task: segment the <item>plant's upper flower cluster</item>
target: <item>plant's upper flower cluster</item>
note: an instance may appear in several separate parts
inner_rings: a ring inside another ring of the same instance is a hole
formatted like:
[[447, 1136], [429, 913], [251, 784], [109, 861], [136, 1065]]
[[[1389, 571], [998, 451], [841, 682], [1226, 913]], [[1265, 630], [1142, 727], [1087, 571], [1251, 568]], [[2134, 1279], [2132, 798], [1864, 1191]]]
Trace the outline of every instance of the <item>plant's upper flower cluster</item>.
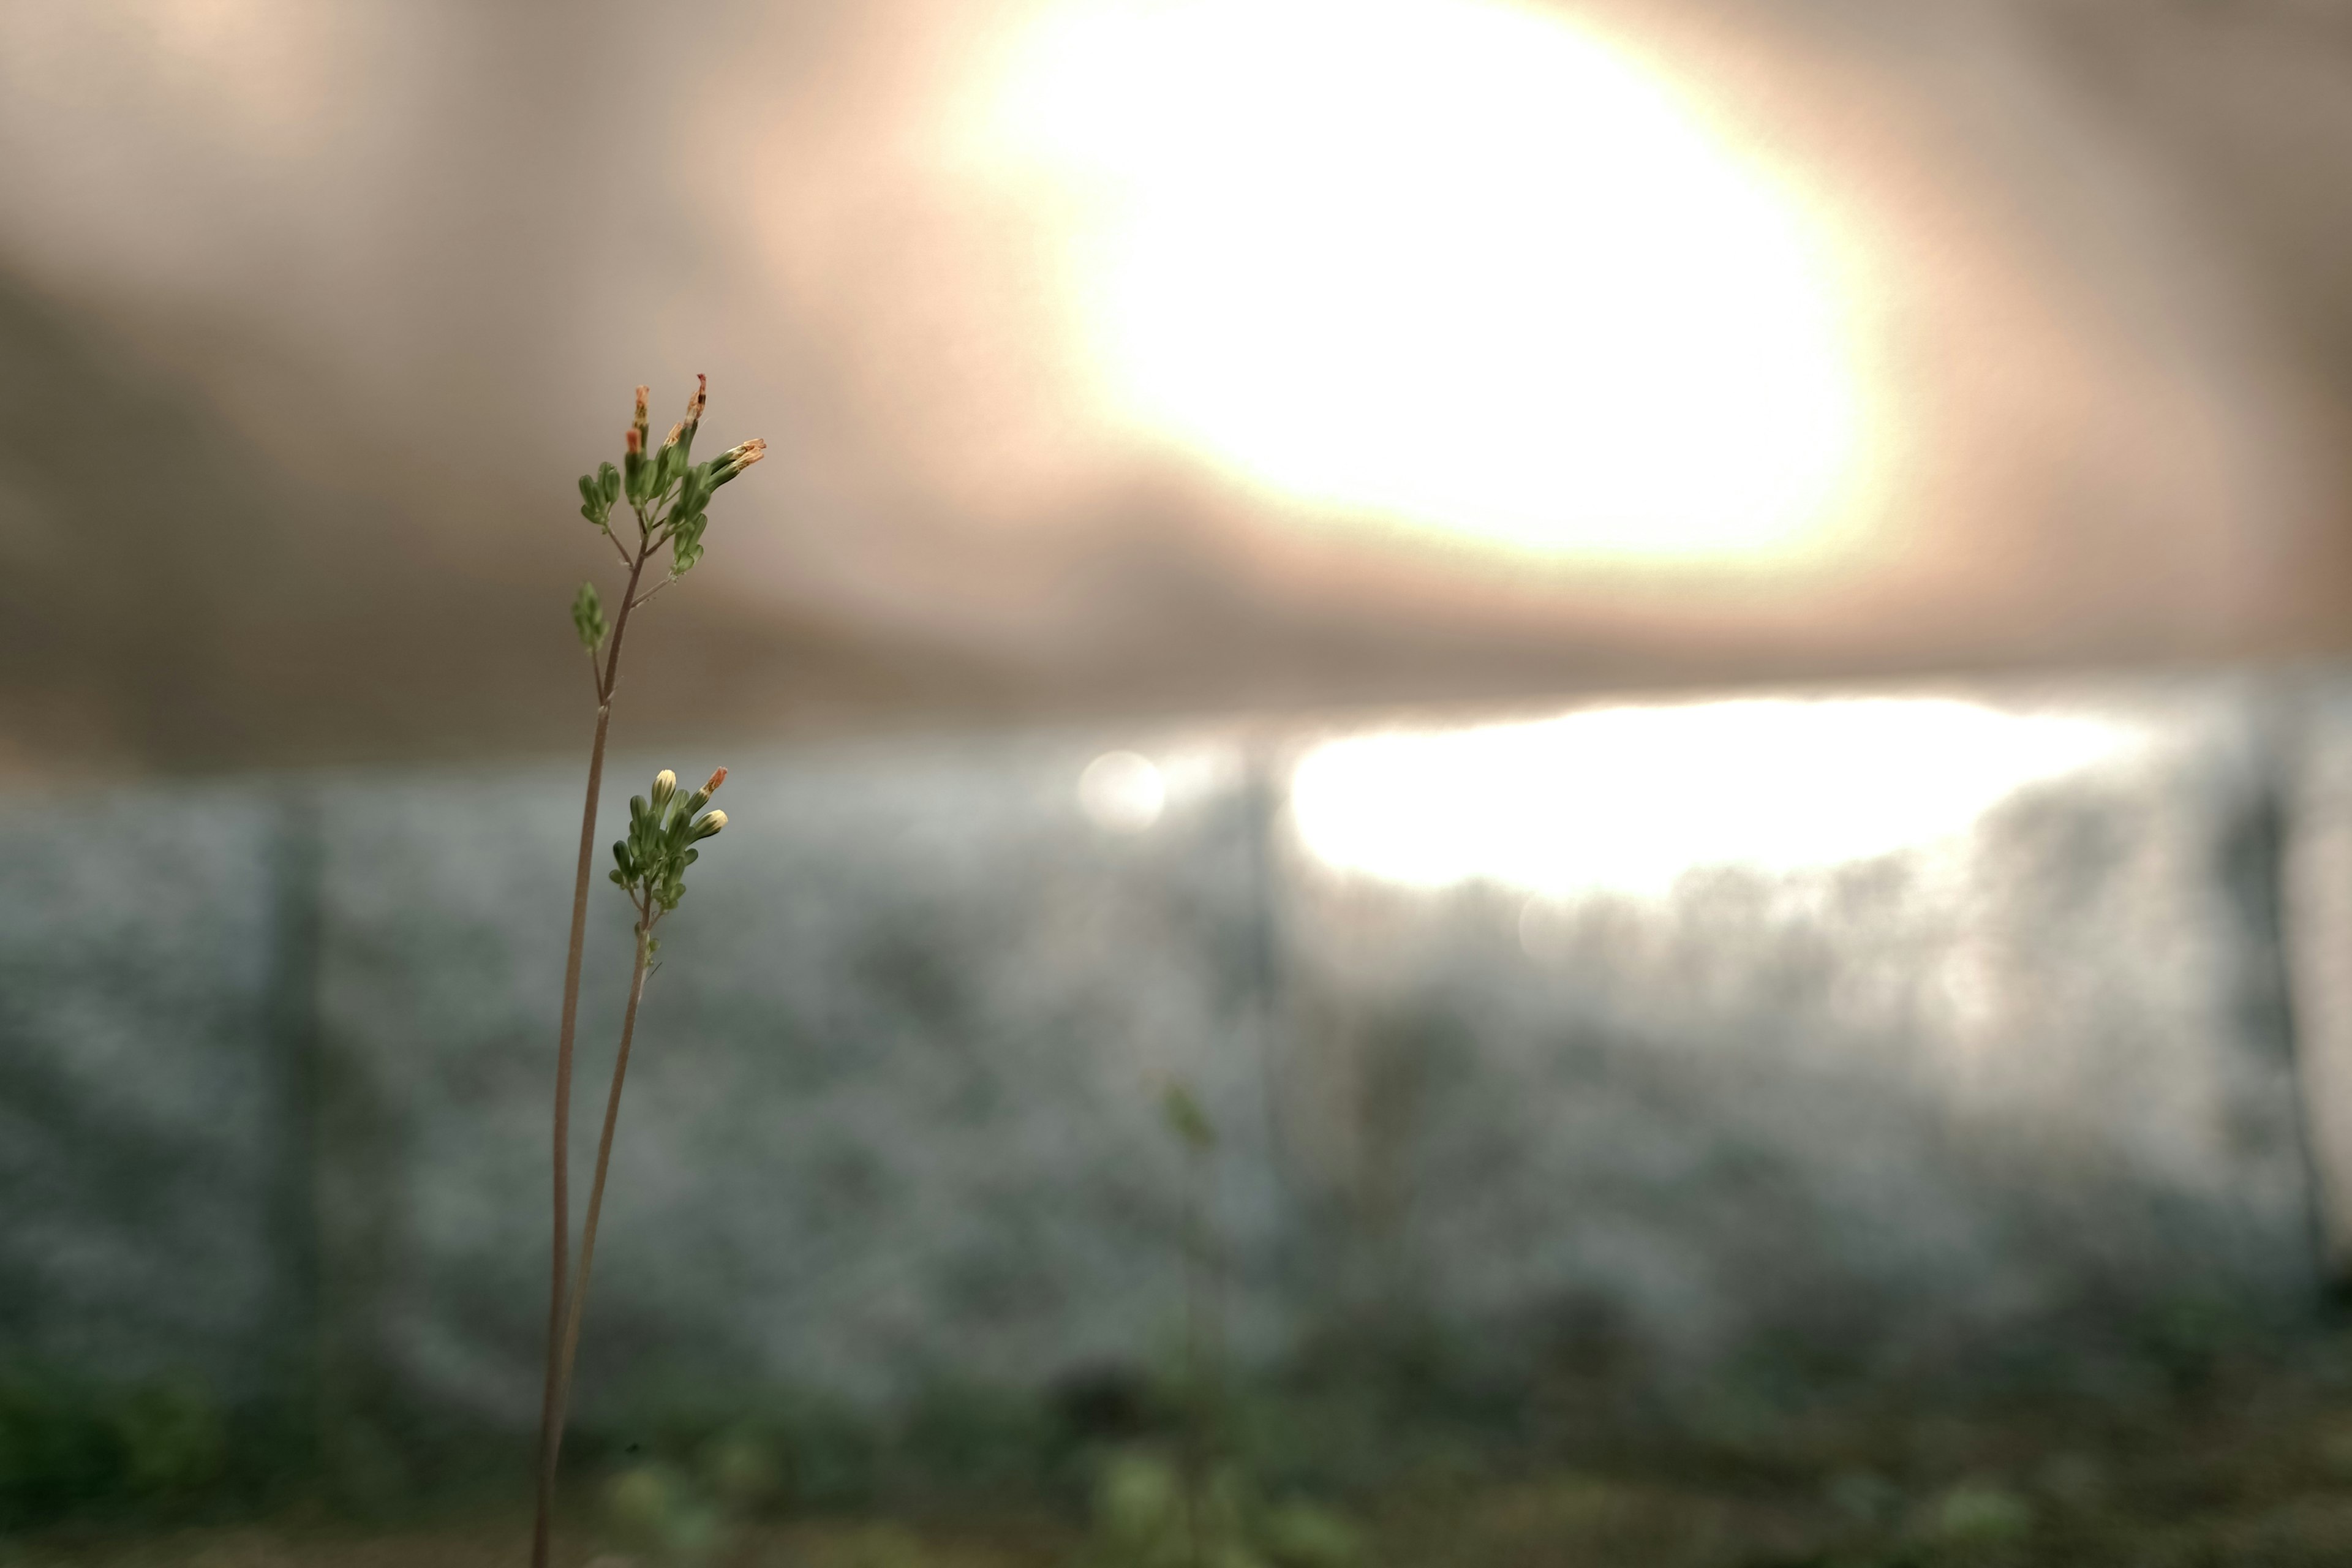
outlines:
[[722, 831], [729, 820], [723, 810], [702, 811], [728, 774], [722, 766], [695, 793], [680, 797], [675, 773], [666, 769], [657, 773], [648, 795], [631, 797], [629, 837], [612, 845], [616, 868], [608, 876], [637, 902], [646, 927], [675, 908], [682, 898], [685, 870], [699, 858], [696, 844]]
[[[707, 377], [698, 375], [698, 385], [686, 412], [657, 447], [649, 447], [649, 387], [636, 387], [634, 418], [625, 433], [625, 452], [619, 467], [608, 462], [578, 479], [582, 516], [609, 535], [613, 508], [625, 498], [639, 521], [639, 545], [647, 552], [667, 544], [672, 552], [671, 579], [682, 576], [700, 560], [708, 504], [715, 492], [766, 456], [766, 442], [756, 437], [735, 446], [702, 464], [691, 462], [691, 447], [707, 404]], [[593, 651], [603, 639], [590, 637], [589, 620], [575, 614], [583, 641]]]

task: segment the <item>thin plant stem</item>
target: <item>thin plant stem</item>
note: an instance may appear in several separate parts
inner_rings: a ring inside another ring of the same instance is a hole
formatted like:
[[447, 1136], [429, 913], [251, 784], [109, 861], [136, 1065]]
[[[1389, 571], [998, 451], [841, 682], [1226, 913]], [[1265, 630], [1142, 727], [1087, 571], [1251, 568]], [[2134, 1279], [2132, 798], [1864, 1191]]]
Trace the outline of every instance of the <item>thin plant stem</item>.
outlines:
[[647, 979], [651, 945], [651, 923], [642, 921], [637, 930], [633, 972], [582, 1237], [580, 1258], [563, 1327], [556, 1416], [559, 1443], [565, 1416], [591, 1276], [603, 1199], [637, 1013]]
[[543, 1390], [531, 1568], [548, 1568], [563, 1405], [561, 1368], [569, 1268], [568, 1147], [572, 1063], [602, 775], [622, 648], [636, 586], [656, 542], [639, 513], [640, 541], [616, 616], [597, 692], [599, 702], [584, 798], [560, 1026], [552, 1139], [552, 1240], [546, 1370]]

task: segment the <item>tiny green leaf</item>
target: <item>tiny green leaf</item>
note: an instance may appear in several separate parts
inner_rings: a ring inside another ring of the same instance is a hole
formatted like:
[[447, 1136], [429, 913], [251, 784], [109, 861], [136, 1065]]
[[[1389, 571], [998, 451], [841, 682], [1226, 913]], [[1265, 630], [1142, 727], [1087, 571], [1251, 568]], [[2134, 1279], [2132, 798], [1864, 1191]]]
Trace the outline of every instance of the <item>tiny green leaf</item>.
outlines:
[[1161, 1105], [1163, 1115], [1171, 1131], [1194, 1152], [1204, 1152], [1215, 1143], [1214, 1131], [1201, 1105], [1188, 1087], [1181, 1083], [1171, 1083], [1162, 1091]]
[[583, 646], [593, 654], [599, 647], [608, 633], [600, 599], [592, 583], [583, 583], [572, 605], [572, 616]]
[[682, 576], [698, 563], [703, 553], [701, 538], [708, 522], [707, 513], [696, 512], [678, 522], [675, 527], [672, 537], [673, 563], [670, 574], [673, 579]]

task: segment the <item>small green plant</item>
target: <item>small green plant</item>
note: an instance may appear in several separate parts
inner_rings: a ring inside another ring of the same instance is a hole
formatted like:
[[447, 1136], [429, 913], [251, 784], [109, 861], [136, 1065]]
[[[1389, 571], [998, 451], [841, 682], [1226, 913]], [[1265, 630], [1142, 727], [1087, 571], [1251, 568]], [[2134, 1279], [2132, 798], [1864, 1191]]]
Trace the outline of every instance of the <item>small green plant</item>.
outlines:
[[[573, 1368], [616, 1120], [640, 1001], [657, 944], [654, 928], [683, 898], [685, 872], [700, 858], [696, 845], [724, 828], [725, 813], [702, 810], [727, 775], [722, 767], [698, 791], [681, 796], [673, 773], [663, 770], [647, 795], [632, 798], [628, 837], [615, 844], [610, 879], [626, 893], [635, 912], [634, 965], [575, 1275], [569, 1259], [568, 1159], [572, 1072], [602, 775], [625, 634], [635, 611], [700, 562], [709, 504], [716, 492], [764, 456], [766, 443], [755, 437], [698, 465], [690, 451], [706, 405], [707, 379], [701, 377], [685, 415], [656, 450], [648, 447], [647, 387], [639, 386], [620, 466], [607, 462], [578, 480], [582, 514], [614, 549], [626, 577], [610, 620], [594, 584], [583, 584], [571, 606], [574, 627], [590, 661], [597, 704], [582, 824], [559, 1036], [553, 1122], [552, 1247], [547, 1348], [531, 1563], [547, 1568], [554, 1491]], [[625, 501], [635, 527], [614, 528], [613, 510]], [[670, 559], [651, 586], [645, 586], [647, 572], [665, 549]]]
[[182, 1501], [198, 1497], [223, 1478], [228, 1447], [220, 1412], [202, 1386], [184, 1379], [150, 1384], [133, 1392], [121, 1406], [113, 1423], [124, 1458], [126, 1478], [135, 1497], [152, 1501]]
[[1185, 1306], [1179, 1401], [1180, 1439], [1174, 1460], [1148, 1448], [1128, 1448], [1109, 1455], [1096, 1476], [1090, 1561], [1110, 1568], [1348, 1568], [1361, 1556], [1353, 1525], [1332, 1510], [1296, 1498], [1265, 1501], [1243, 1467], [1225, 1449], [1227, 1368], [1223, 1310], [1223, 1248], [1210, 1213], [1217, 1131], [1195, 1094], [1182, 1082], [1171, 1082], [1160, 1091], [1161, 1118], [1182, 1151], [1185, 1165], [1181, 1229]]
[[748, 1525], [779, 1503], [785, 1480], [776, 1447], [753, 1426], [740, 1424], [685, 1447], [678, 1458], [652, 1458], [628, 1466], [609, 1478], [604, 1492], [606, 1520], [620, 1542], [656, 1562], [688, 1567], [731, 1552]]
[[61, 1368], [0, 1364], [0, 1531], [82, 1513], [124, 1512], [158, 1518], [198, 1512], [218, 1504], [241, 1479], [232, 1473], [227, 1416], [208, 1386], [191, 1375], [169, 1375], [118, 1384]]
[[1092, 1561], [1107, 1568], [1234, 1568], [1257, 1562], [1247, 1547], [1244, 1520], [1244, 1507], [1238, 1479], [1230, 1469], [1196, 1464], [1189, 1451], [1178, 1464], [1147, 1449], [1130, 1449], [1109, 1456], [1097, 1473], [1094, 1490]]
[[1940, 1543], [1967, 1547], [2002, 1545], [2030, 1535], [2035, 1520], [2031, 1504], [2017, 1493], [1994, 1482], [1972, 1481], [1954, 1487], [1937, 1502], [1927, 1521], [1928, 1536]]
[[1193, 1473], [1149, 1449], [1130, 1448], [1110, 1455], [1097, 1474], [1093, 1500], [1093, 1534], [1085, 1561], [1090, 1568], [1353, 1568], [1363, 1557], [1362, 1539], [1355, 1525], [1339, 1513], [1320, 1504], [1291, 1497], [1267, 1502], [1239, 1465], [1216, 1461]]
[[1210, 1219], [1211, 1163], [1216, 1141], [1214, 1129], [1193, 1092], [1182, 1082], [1171, 1082], [1161, 1091], [1162, 1118], [1182, 1148], [1186, 1165], [1181, 1234], [1185, 1279], [1183, 1439], [1181, 1475], [1185, 1533], [1190, 1543], [1189, 1560], [1193, 1568], [1207, 1561], [1206, 1540], [1212, 1528], [1210, 1479], [1223, 1380], [1220, 1273]]
[[656, 1462], [635, 1466], [613, 1477], [605, 1491], [607, 1516], [624, 1543], [660, 1562], [690, 1567], [711, 1559], [726, 1543], [727, 1523], [721, 1510], [697, 1479], [677, 1467]]

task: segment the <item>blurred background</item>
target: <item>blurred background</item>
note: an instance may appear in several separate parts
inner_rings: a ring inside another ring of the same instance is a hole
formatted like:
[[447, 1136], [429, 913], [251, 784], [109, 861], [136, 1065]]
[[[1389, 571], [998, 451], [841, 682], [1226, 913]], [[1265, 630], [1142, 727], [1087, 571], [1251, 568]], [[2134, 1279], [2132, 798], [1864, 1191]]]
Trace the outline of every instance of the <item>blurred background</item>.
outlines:
[[[0, 0], [0, 1562], [517, 1561], [543, 1334], [547, 1133], [575, 805], [596, 701], [564, 612], [581, 580], [617, 578], [571, 479], [618, 453], [638, 382], [661, 428], [707, 374], [706, 447], [764, 436], [771, 456], [714, 505], [706, 568], [646, 606], [630, 636], [604, 815], [657, 768], [735, 773], [645, 1007], [583, 1354], [562, 1562], [1452, 1563], [2342, 1563], [2352, 1541], [2352, 5], [2321, 0], [785, 0], [677, 8], [257, 0]], [[592, 920], [573, 1213], [628, 968], [626, 910], [600, 885]]]

